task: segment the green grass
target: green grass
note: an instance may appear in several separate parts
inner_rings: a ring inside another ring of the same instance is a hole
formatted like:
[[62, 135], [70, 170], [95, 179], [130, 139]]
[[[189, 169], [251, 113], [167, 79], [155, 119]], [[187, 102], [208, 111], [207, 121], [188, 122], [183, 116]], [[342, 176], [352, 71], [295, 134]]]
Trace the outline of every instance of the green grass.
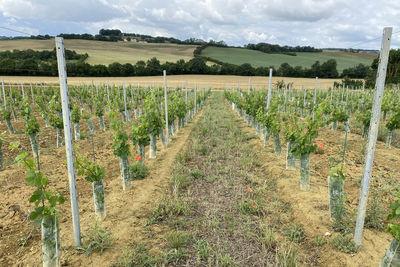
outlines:
[[362, 53], [358, 54], [354, 53], [349, 53], [337, 51], [326, 51], [319, 53], [311, 53], [303, 52], [297, 53], [297, 56], [292, 56], [281, 54], [269, 54], [258, 51], [240, 48], [209, 47], [202, 51], [201, 55], [225, 62], [239, 65], [245, 63], [249, 63], [254, 67], [267, 66], [273, 66], [277, 69], [281, 64], [286, 62], [293, 66], [297, 66], [310, 67], [316, 61], [324, 62], [330, 59], [336, 59], [338, 66], [337, 68], [340, 73], [344, 68], [352, 67], [360, 63], [370, 65], [377, 54], [372, 54]]
[[[65, 40], [65, 49], [74, 50], [78, 53], [88, 53], [89, 57], [86, 62], [90, 64], [103, 64], [107, 65], [114, 62], [118, 62], [122, 64], [127, 63], [135, 64], [137, 61], [142, 60], [146, 61], [152, 57], [156, 57], [163, 63], [167, 61], [174, 62], [180, 59], [190, 60], [193, 56], [193, 51], [196, 46], [192, 45], [182, 45], [163, 43], [159, 44], [147, 43], [119, 42], [110, 42], [83, 40]], [[54, 38], [49, 40], [4, 40], [0, 41], [0, 51], [17, 49], [22, 50], [28, 49], [39, 50], [52, 50], [55, 46]]]

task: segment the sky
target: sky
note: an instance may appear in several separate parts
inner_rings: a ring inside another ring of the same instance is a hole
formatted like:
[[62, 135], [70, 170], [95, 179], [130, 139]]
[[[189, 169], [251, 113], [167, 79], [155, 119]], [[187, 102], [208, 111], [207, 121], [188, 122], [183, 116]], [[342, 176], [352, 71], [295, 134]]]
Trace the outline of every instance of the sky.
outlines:
[[[264, 42], [288, 46], [308, 45], [320, 48], [334, 47], [364, 49], [380, 49], [383, 26], [393, 26], [392, 48], [400, 48], [400, 0], [394, 0], [279, 0], [166, 0], [162, 1], [152, 0], [15, 0], [0, 0], [0, 26], [35, 35], [42, 34], [56, 35], [60, 33], [87, 33], [96, 34], [102, 28], [119, 29], [124, 32], [137, 33], [158, 36], [174, 37], [183, 40], [191, 37], [218, 41], [222, 40], [230, 45], [241, 46], [250, 43]], [[23, 34], [0, 28], [0, 36], [19, 36]]]

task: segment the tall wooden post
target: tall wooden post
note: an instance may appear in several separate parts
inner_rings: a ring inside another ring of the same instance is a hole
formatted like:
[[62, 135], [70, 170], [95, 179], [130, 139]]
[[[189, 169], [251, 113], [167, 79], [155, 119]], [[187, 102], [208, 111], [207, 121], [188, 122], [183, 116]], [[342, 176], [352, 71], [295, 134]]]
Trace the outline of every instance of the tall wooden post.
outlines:
[[167, 85], [166, 70], [163, 70], [164, 85], [164, 89], [165, 105], [165, 112], [166, 130], [166, 143], [168, 146], [169, 140], [169, 136], [168, 113], [168, 109], [167, 92]]
[[372, 170], [374, 154], [378, 134], [382, 100], [388, 62], [390, 47], [392, 32], [392, 27], [384, 27], [383, 34], [382, 43], [376, 80], [375, 89], [370, 123], [370, 127], [366, 149], [366, 154], [361, 185], [360, 192], [355, 231], [354, 238], [354, 242], [357, 246], [361, 246], [364, 223], [366, 212], [369, 187]]
[[81, 244], [80, 222], [79, 218], [78, 197], [76, 186], [76, 178], [74, 162], [73, 146], [71, 128], [70, 118], [69, 101], [67, 80], [66, 65], [64, 53], [64, 45], [62, 37], [55, 37], [56, 46], [58, 67], [60, 86], [60, 90], [62, 105], [63, 120], [64, 126], [65, 143], [67, 163], [68, 171], [69, 185], [71, 204], [72, 217], [73, 223], [73, 229], [75, 246], [80, 246]]
[[268, 89], [267, 104], [266, 109], [268, 110], [270, 105], [271, 97], [271, 95], [272, 91], [271, 93], [272, 81], [272, 68], [270, 68], [269, 73], [269, 82]]

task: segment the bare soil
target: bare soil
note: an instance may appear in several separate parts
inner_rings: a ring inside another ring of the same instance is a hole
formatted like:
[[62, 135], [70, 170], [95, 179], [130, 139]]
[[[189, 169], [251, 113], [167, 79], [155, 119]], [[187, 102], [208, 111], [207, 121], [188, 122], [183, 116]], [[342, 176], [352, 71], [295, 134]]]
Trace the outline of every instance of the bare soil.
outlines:
[[[165, 149], [160, 142], [157, 142], [157, 159], [146, 159], [149, 169], [149, 175], [146, 179], [132, 182], [132, 188], [126, 191], [122, 190], [118, 157], [113, 155], [112, 144], [112, 129], [102, 133], [99, 128], [98, 121], [94, 119], [96, 133], [94, 137], [97, 162], [106, 169], [106, 175], [105, 190], [106, 220], [99, 222], [99, 226], [111, 232], [114, 239], [113, 245], [116, 248], [107, 250], [100, 257], [98, 253], [93, 253], [89, 256], [80, 253], [74, 249], [70, 203], [68, 199], [65, 204], [60, 206], [60, 234], [62, 250], [61, 263], [70, 266], [108, 266], [118, 258], [129, 243], [133, 241], [140, 241], [143, 235], [143, 226], [146, 221], [148, 212], [154, 207], [154, 201], [164, 194], [167, 187], [171, 170], [170, 166], [178, 152], [183, 149], [188, 139], [192, 124], [198, 119], [200, 112], [191, 123], [177, 133], [172, 142]], [[0, 266], [41, 266], [40, 230], [33, 230], [33, 223], [26, 219], [22, 213], [12, 216], [12, 212], [0, 220]], [[33, 209], [28, 200], [34, 188], [25, 184], [26, 171], [14, 164], [10, 164], [17, 153], [7, 151], [8, 143], [15, 140], [20, 140], [24, 151], [31, 151], [28, 137], [24, 134], [10, 136], [3, 145], [4, 157], [8, 164], [0, 173], [0, 216], [6, 213], [11, 205], [19, 205], [22, 211], [27, 213]], [[41, 169], [49, 178], [50, 185], [69, 199], [69, 193], [65, 151], [65, 147], [55, 149], [55, 129], [43, 127], [39, 139], [41, 151], [40, 153]], [[92, 187], [83, 177], [77, 177], [77, 189], [78, 193], [81, 229], [83, 236], [88, 229], [93, 227], [95, 222]], [[91, 146], [88, 139], [77, 141], [80, 153], [91, 158]], [[21, 120], [14, 122], [15, 130], [23, 130], [23, 124]], [[81, 122], [81, 127], [88, 132], [86, 123]], [[3, 122], [0, 126], [0, 131], [5, 131], [6, 127]], [[19, 245], [26, 237], [30, 237], [23, 246]], [[131, 164], [135, 160], [136, 152], [130, 158]]]
[[[346, 254], [331, 245], [329, 241], [337, 235], [332, 229], [329, 211], [328, 184], [327, 180], [332, 164], [341, 160], [345, 133], [341, 131], [334, 131], [326, 127], [320, 131], [316, 142], [323, 143], [325, 154], [311, 154], [310, 165], [311, 190], [307, 192], [300, 190], [300, 180], [299, 161], [297, 161], [297, 169], [293, 171], [286, 170], [286, 161], [285, 157], [286, 147], [283, 134], [281, 135], [283, 155], [279, 156], [273, 152], [274, 145], [271, 139], [268, 146], [264, 147], [263, 140], [259, 139], [253, 139], [255, 156], [262, 160], [265, 176], [278, 177], [278, 192], [284, 201], [291, 203], [295, 222], [303, 225], [308, 241], [318, 236], [323, 236], [328, 232], [333, 235], [328, 236], [328, 243], [320, 248], [312, 248], [319, 250], [318, 266], [378, 266], [393, 237], [388, 233], [374, 229], [364, 229], [361, 249], [355, 254]], [[400, 167], [397, 163], [400, 161], [400, 149], [396, 148], [387, 149], [383, 142], [378, 141], [376, 146], [369, 199], [371, 203], [371, 193], [376, 189], [379, 193], [379, 202], [381, 206], [387, 209], [397, 192], [400, 179], [399, 175]], [[360, 135], [351, 133], [348, 136], [348, 143], [346, 151], [346, 171], [345, 190], [348, 199], [350, 212], [356, 212], [360, 190], [360, 183], [362, 175], [364, 159], [360, 152], [364, 150], [362, 139]], [[240, 122], [249, 133], [256, 134], [255, 130], [247, 126], [246, 122]], [[384, 218], [389, 214], [384, 213]]]

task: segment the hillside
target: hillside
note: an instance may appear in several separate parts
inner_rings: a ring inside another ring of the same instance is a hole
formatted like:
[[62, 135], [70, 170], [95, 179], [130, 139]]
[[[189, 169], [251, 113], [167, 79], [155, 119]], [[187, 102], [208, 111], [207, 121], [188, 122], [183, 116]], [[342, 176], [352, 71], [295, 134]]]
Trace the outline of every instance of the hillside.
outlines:
[[[197, 45], [190, 45], [167, 43], [159, 43], [125, 42], [121, 41], [115, 42], [99, 41], [75, 39], [65, 39], [65, 49], [73, 50], [80, 54], [86, 53], [90, 56], [84, 61], [92, 65], [97, 64], [109, 65], [109, 63], [118, 62], [122, 64], [129, 63], [134, 64], [140, 60], [147, 61], [155, 56], [162, 64], [166, 62], [177, 62], [180, 58], [188, 61], [193, 58], [193, 52]], [[270, 54], [243, 48], [220, 47], [210, 46], [202, 51], [201, 55], [224, 62], [240, 65], [244, 63], [249, 63], [254, 67], [264, 67], [273, 66], [277, 69], [283, 63], [287, 62], [292, 66], [301, 66], [309, 68], [317, 60], [322, 63], [330, 59], [336, 59], [338, 64], [337, 69], [340, 74], [343, 69], [362, 63], [366, 65], [370, 65], [372, 61], [378, 55], [370, 53], [353, 53], [331, 50], [327, 50], [319, 53], [305, 52], [296, 52], [297, 56], [292, 56], [284, 54]], [[15, 49], [22, 50], [30, 49], [39, 50], [51, 50], [55, 47], [54, 39], [45, 40], [26, 39], [22, 40], [0, 40], [0, 51], [11, 50]], [[207, 65], [210, 66], [215, 63], [207, 62]], [[210, 72], [204, 72], [210, 74], [217, 74]], [[84, 77], [90, 74], [83, 74]], [[223, 73], [226, 74], [234, 74], [232, 73]]]
[[258, 51], [241, 48], [210, 47], [205, 48], [200, 55], [233, 64], [240, 65], [244, 63], [249, 63], [254, 67], [267, 66], [273, 66], [277, 68], [283, 63], [287, 62], [292, 66], [298, 66], [309, 67], [316, 61], [324, 62], [330, 59], [336, 59], [338, 64], [337, 68], [340, 73], [344, 68], [352, 67], [360, 63], [370, 65], [377, 54], [363, 53], [351, 53], [339, 51], [326, 51], [319, 53], [296, 52], [297, 56], [292, 56], [281, 54], [269, 54]]
[[[89, 57], [86, 62], [90, 64], [103, 64], [107, 65], [114, 62], [135, 64], [137, 61], [142, 60], [146, 61], [151, 58], [155, 57], [160, 60], [161, 64], [167, 61], [174, 62], [180, 59], [190, 60], [193, 56], [193, 50], [197, 47], [194, 45], [183, 45], [163, 43], [145, 43], [123, 42], [110, 42], [83, 40], [69, 39], [65, 41], [65, 49], [74, 50], [78, 53], [87, 53]], [[0, 51], [17, 49], [22, 50], [28, 49], [41, 50], [52, 50], [55, 46], [54, 39], [46, 40], [0, 40]]]

